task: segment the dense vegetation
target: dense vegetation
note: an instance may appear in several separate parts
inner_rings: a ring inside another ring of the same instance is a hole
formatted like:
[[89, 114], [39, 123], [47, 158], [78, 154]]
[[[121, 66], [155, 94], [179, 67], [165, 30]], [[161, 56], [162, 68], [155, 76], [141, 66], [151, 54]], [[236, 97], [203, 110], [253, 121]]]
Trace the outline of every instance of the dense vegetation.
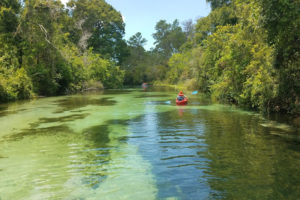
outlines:
[[124, 73], [118, 66], [122, 61], [124, 55], [126, 55], [126, 48], [122, 48], [127, 43], [123, 40], [124, 30], [124, 25], [121, 14], [103, 0], [73, 0], [68, 3], [68, 9], [64, 8], [60, 1], [52, 0], [26, 0], [21, 2], [17, 0], [1, 0], [0, 5], [0, 102], [28, 98], [34, 94], [39, 95], [55, 95], [87, 89], [91, 87], [106, 87], [110, 88], [119, 87], [123, 84]]
[[[300, 56], [299, 52], [300, 44], [299, 38], [300, 34], [300, 22], [299, 1], [285, 0], [281, 1], [263, 0], [247, 1], [243, 0], [208, 0], [211, 4], [212, 12], [206, 17], [200, 18], [195, 25], [190, 21], [184, 22], [183, 29], [178, 26], [177, 20], [172, 24], [168, 24], [164, 21], [157, 22], [156, 31], [153, 35], [156, 40], [154, 51], [148, 52], [148, 56], [159, 53], [160, 59], [149, 59], [155, 62], [145, 64], [143, 58], [132, 68], [131, 73], [139, 69], [148, 80], [152, 81], [148, 71], [159, 72], [154, 78], [159, 83], [183, 85], [190, 89], [196, 89], [208, 94], [219, 101], [229, 102], [264, 111], [282, 111], [300, 114]], [[143, 75], [138, 75], [140, 81]], [[136, 73], [132, 74], [137, 77]]]
[[139, 32], [134, 35], [127, 41], [123, 39], [125, 27], [121, 14], [103, 0], [71, 0], [66, 8], [58, 0], [27, 0], [23, 1], [15, 0], [1, 0], [0, 7], [0, 102], [28, 98], [34, 95], [55, 95], [79, 91], [95, 87], [115, 88], [124, 85], [135, 85], [147, 82], [182, 85], [190, 89], [197, 89], [220, 101], [229, 102], [264, 111], [283, 111], [293, 113], [300, 113], [300, 60], [299, 50], [300, 22], [299, 1], [289, 0], [276, 1], [270, 0], [206, 0], [211, 4], [212, 11], [208, 16], [198, 19], [195, 24], [192, 20], [184, 21], [181, 26], [177, 20], [170, 23], [164, 20], [157, 22], [153, 35], [155, 47], [147, 52], [144, 48], [146, 41]]

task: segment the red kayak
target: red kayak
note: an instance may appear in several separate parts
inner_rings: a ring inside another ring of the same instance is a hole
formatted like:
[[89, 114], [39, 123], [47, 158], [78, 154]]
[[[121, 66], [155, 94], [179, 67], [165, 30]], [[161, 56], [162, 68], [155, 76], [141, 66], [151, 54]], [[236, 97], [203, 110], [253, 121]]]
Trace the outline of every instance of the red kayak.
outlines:
[[180, 101], [176, 98], [176, 104], [179, 105], [186, 105], [188, 102], [188, 100], [186, 96], [184, 99]]

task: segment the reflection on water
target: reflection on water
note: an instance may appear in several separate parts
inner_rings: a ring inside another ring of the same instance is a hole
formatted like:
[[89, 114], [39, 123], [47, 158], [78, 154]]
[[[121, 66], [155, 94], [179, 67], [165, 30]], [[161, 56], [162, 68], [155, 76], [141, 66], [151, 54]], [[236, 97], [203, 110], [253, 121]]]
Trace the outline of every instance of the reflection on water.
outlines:
[[299, 129], [290, 125], [268, 120], [255, 113], [242, 111], [230, 106], [208, 104], [207, 100], [194, 95], [190, 97], [191, 104], [183, 107], [175, 106], [176, 93], [166, 90], [162, 92], [158, 90], [145, 92], [139, 90], [114, 91], [62, 97], [48, 98], [13, 106], [5, 105], [1, 111], [6, 113], [0, 116], [0, 126], [2, 130], [0, 134], [0, 200], [21, 199], [188, 199], [297, 199], [300, 195], [299, 173], [300, 157]]

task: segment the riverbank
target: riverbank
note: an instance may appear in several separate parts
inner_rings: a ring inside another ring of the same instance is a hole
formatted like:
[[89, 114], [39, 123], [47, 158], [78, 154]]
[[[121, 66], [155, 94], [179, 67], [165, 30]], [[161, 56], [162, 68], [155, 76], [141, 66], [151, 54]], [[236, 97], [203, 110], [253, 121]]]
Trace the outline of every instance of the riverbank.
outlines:
[[[270, 115], [274, 116], [276, 115], [277, 116], [273, 118], [279, 118], [281, 117], [277, 117], [281, 115], [288, 116], [288, 117], [291, 121], [295, 121], [300, 127], [300, 110], [294, 109], [294, 112], [290, 113], [286, 110], [281, 109], [281, 110], [272, 109], [272, 110], [265, 108], [267, 109], [262, 110], [258, 109], [254, 109], [248, 106], [242, 105], [235, 102], [222, 101], [218, 100], [210, 95], [211, 94], [203, 93], [198, 93], [210, 99], [212, 102], [232, 105], [235, 105], [242, 109], [246, 110], [259, 112], [265, 116], [270, 116]], [[179, 85], [173, 84], [169, 84], [157, 81], [153, 83], [153, 86], [158, 87], [168, 87], [178, 91], [182, 91], [190, 93], [193, 91], [197, 90], [195, 89], [189, 89], [189, 87], [184, 84], [177, 84]]]

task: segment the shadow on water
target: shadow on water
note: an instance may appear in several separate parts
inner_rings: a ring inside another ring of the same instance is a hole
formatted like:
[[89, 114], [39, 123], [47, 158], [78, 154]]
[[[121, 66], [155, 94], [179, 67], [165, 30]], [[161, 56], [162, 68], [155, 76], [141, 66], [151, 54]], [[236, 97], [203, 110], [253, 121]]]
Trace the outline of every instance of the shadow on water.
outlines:
[[32, 123], [30, 124], [30, 128], [22, 130], [21, 132], [15, 134], [7, 135], [9, 136], [4, 136], [2, 140], [7, 141], [15, 141], [20, 140], [27, 136], [41, 136], [57, 134], [64, 133], [72, 133], [71, 129], [66, 125], [60, 125], [47, 127], [39, 128], [40, 125], [43, 124], [59, 122], [67, 122], [85, 118], [89, 114], [76, 114], [72, 115], [59, 117], [47, 118], [39, 118], [38, 122]]
[[100, 125], [91, 127], [87, 129], [83, 130], [83, 134], [87, 140], [93, 142], [88, 146], [93, 145], [94, 148], [102, 148], [107, 147], [106, 145], [108, 144], [110, 140], [109, 137], [109, 126], [106, 124], [102, 125]]
[[12, 114], [16, 114], [22, 111], [28, 110], [26, 109], [15, 109], [11, 110], [9, 109], [9, 105], [0, 105], [0, 117], [2, 117]]
[[60, 108], [54, 113], [64, 113], [62, 112], [78, 109], [89, 105], [104, 106], [112, 106], [116, 104], [117, 102], [110, 97], [106, 97], [98, 99], [90, 98], [87, 96], [80, 96], [76, 97], [68, 97], [64, 99], [55, 102]]
[[19, 109], [19, 106], [27, 103], [31, 101], [29, 100], [19, 100], [15, 102], [12, 102], [8, 103], [0, 104], [0, 117], [2, 117], [12, 114], [16, 114], [23, 111], [28, 110], [26, 109]]
[[3, 104], [1, 105], [0, 106], [0, 113], [6, 111], [8, 109], [8, 105]]
[[84, 169], [81, 171], [85, 176], [83, 183], [94, 189], [98, 188], [102, 182], [106, 179], [106, 177], [110, 174], [104, 166], [109, 164], [112, 159], [110, 153], [113, 148], [119, 148], [115, 144], [126, 143], [128, 138], [123, 136], [117, 137], [113, 137], [114, 142], [115, 142], [113, 146], [111, 146], [111, 141], [110, 134], [117, 134], [113, 130], [113, 126], [117, 125], [118, 126], [126, 126], [129, 122], [126, 120], [119, 120], [109, 120], [105, 122], [101, 125], [94, 126], [83, 130], [82, 135], [88, 143], [86, 143], [82, 152], [85, 156], [83, 161], [84, 165]]
[[0, 155], [0, 159], [8, 158], [8, 157]]
[[84, 175], [82, 182], [91, 188], [95, 189], [99, 187], [101, 183], [105, 180], [107, 176], [107, 171], [102, 167], [107, 164], [108, 164], [111, 159], [110, 156], [110, 148], [108, 144], [110, 142], [109, 135], [109, 125], [100, 125], [98, 126], [94, 126], [84, 130], [83, 131], [82, 135], [87, 142], [84, 146], [81, 152], [83, 159], [80, 164], [81, 169], [80, 173]]
[[37, 126], [42, 123], [46, 123], [63, 122], [67, 122], [76, 120], [81, 119], [83, 119], [89, 115], [87, 114], [76, 114], [72, 115], [64, 116], [60, 117], [46, 118], [40, 118], [38, 122], [37, 123], [36, 122]]
[[260, 118], [254, 115], [242, 114], [238, 112], [194, 109], [186, 109], [182, 108], [174, 111], [159, 113], [150, 113], [137, 118], [130, 121], [129, 128], [133, 135], [129, 138], [128, 143], [139, 144], [139, 151], [145, 159], [151, 162], [159, 190], [158, 199], [177, 197], [181, 199], [275, 199], [279, 197], [287, 197], [295, 200], [300, 194], [298, 181], [300, 172], [298, 167], [300, 163], [299, 158], [300, 147], [295, 138], [286, 139], [272, 135], [270, 129], [260, 125]]
[[34, 128], [38, 125], [34, 124], [29, 129], [25, 129], [18, 133], [5, 136], [2, 139], [2, 141], [7, 141], [9, 142], [21, 140], [26, 137], [31, 136], [47, 136], [59, 134], [64, 133], [62, 134], [68, 133], [72, 133], [72, 131], [68, 126], [64, 125], [53, 126], [44, 128]]

